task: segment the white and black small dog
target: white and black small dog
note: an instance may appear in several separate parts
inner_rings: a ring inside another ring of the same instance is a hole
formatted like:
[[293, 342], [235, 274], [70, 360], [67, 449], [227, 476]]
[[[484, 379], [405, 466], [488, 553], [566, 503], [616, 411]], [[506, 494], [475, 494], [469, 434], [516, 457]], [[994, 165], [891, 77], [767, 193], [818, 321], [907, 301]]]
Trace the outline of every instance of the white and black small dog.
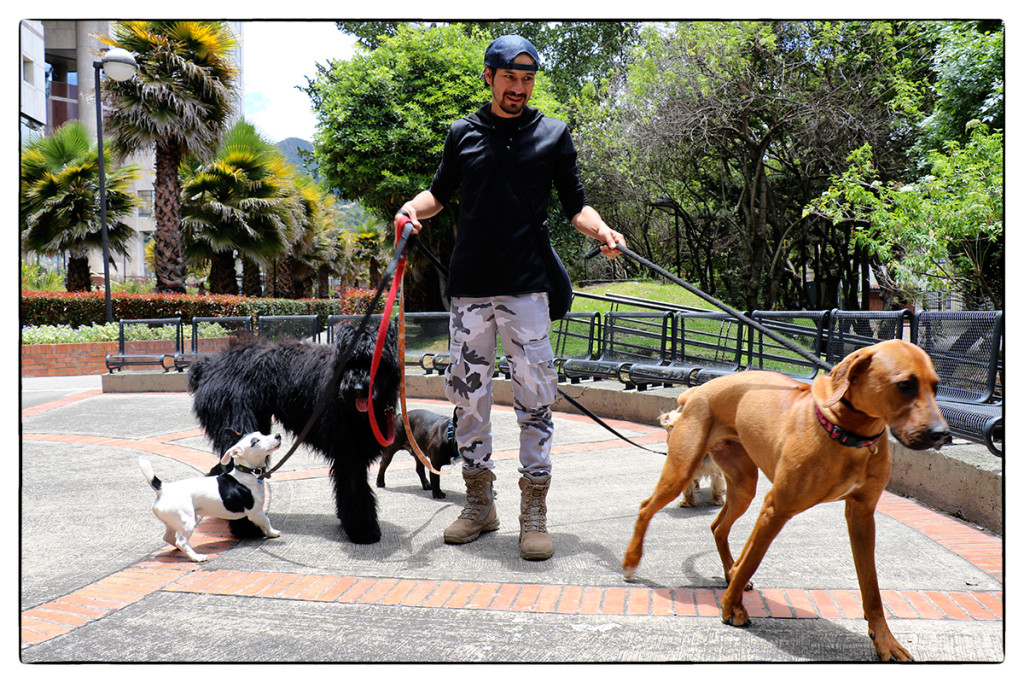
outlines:
[[227, 470], [222, 474], [191, 478], [165, 484], [156, 477], [150, 463], [144, 457], [138, 460], [145, 478], [158, 495], [153, 506], [154, 515], [167, 526], [164, 541], [175, 546], [195, 562], [205, 561], [208, 557], [195, 552], [188, 542], [198, 522], [207, 515], [229, 520], [247, 518], [257, 525], [267, 537], [275, 538], [281, 536], [280, 532], [274, 529], [264, 511], [265, 494], [263, 482], [258, 478], [269, 465], [270, 454], [281, 446], [281, 435], [270, 436], [254, 432], [241, 437], [237, 444], [226, 451], [220, 462]]

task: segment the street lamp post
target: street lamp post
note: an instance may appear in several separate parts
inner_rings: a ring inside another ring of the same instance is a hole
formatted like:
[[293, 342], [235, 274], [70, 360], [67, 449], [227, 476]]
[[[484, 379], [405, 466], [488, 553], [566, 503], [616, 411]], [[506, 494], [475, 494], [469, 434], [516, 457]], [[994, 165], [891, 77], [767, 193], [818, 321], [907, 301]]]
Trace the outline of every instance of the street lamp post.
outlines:
[[100, 60], [93, 62], [95, 73], [95, 92], [97, 119], [97, 132], [99, 179], [100, 211], [104, 278], [106, 319], [108, 323], [113, 322], [112, 304], [110, 289], [108, 230], [106, 217], [107, 201], [105, 187], [105, 177], [101, 77], [101, 72], [116, 81], [128, 80], [136, 74], [138, 67], [133, 55], [126, 50], [119, 48], [110, 48]]

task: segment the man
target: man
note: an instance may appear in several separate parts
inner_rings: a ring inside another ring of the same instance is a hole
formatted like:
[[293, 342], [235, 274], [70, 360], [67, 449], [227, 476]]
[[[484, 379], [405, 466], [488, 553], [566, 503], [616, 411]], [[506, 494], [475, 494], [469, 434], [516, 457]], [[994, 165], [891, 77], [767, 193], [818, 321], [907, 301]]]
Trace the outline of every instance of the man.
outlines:
[[452, 302], [450, 330], [451, 363], [446, 374], [446, 394], [457, 408], [456, 440], [462, 459], [468, 498], [461, 516], [444, 531], [445, 543], [468, 543], [499, 526], [494, 504], [490, 417], [492, 373], [496, 354], [496, 335], [500, 333], [509, 362], [520, 434], [520, 555], [527, 560], [544, 560], [554, 553], [546, 526], [546, 496], [551, 480], [550, 446], [553, 429], [551, 406], [556, 398], [557, 378], [549, 336], [548, 292], [551, 287], [541, 249], [548, 248], [541, 231], [553, 185], [574, 228], [603, 243], [602, 252], [611, 259], [618, 255], [616, 243], [626, 244], [622, 236], [607, 226], [586, 200], [576, 165], [576, 152], [566, 125], [528, 106], [540, 57], [532, 44], [521, 36], [507, 35], [494, 40], [486, 50], [482, 77], [492, 89], [492, 102], [452, 124], [431, 187], [403, 205], [395, 218], [396, 228], [406, 216], [418, 233], [422, 220], [438, 214], [461, 189], [456, 240], [451, 259], [447, 293]]

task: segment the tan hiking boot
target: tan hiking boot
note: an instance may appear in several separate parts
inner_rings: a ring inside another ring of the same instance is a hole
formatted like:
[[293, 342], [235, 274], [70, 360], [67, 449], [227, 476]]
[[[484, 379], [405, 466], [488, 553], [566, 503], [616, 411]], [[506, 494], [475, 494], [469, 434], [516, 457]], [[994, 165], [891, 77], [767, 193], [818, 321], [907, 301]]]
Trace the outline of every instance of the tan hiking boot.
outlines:
[[524, 474], [518, 482], [522, 493], [520, 523], [520, 553], [523, 558], [529, 560], [545, 560], [552, 556], [553, 552], [552, 540], [546, 529], [546, 497], [551, 478], [549, 474], [538, 475]]
[[491, 470], [480, 468], [463, 468], [462, 472], [467, 491], [465, 506], [459, 518], [444, 531], [444, 542], [450, 544], [464, 544], [475, 540], [484, 532], [496, 530], [499, 526], [494, 500], [493, 483], [496, 477]]

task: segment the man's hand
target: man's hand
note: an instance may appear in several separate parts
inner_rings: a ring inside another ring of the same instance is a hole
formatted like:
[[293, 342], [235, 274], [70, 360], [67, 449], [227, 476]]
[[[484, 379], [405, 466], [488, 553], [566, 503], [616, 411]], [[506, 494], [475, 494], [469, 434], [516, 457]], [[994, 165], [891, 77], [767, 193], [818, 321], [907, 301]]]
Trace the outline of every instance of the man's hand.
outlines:
[[586, 236], [597, 240], [602, 243], [600, 250], [609, 259], [615, 258], [622, 253], [617, 250], [616, 245], [626, 246], [624, 237], [619, 233], [611, 229], [603, 220], [597, 211], [589, 206], [584, 206], [582, 210], [572, 218], [571, 223], [577, 230]]
[[613, 259], [622, 254], [616, 247], [618, 245], [626, 246], [624, 237], [619, 233], [613, 230], [604, 224], [598, 231], [597, 239], [602, 242], [601, 251], [607, 258]]

